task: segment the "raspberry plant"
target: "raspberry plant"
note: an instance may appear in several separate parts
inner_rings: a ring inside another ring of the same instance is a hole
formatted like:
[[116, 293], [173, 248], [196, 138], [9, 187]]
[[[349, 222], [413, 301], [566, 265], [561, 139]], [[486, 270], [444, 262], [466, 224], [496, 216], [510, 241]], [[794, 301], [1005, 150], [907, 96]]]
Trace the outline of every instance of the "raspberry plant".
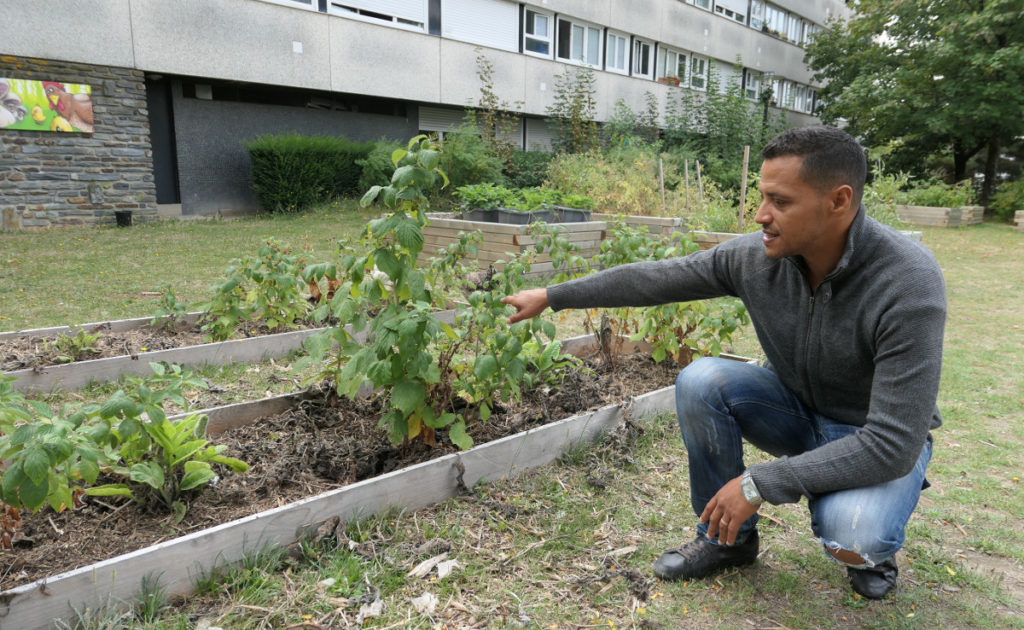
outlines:
[[[367, 224], [361, 237], [362, 253], [348, 252], [339, 265], [340, 284], [326, 312], [338, 325], [305, 341], [310, 360], [321, 362], [320, 378], [330, 378], [339, 394], [354, 398], [366, 384], [378, 389], [386, 405], [379, 424], [394, 444], [417, 438], [435, 445], [439, 429], [445, 431], [451, 442], [463, 449], [473, 444], [466, 430], [467, 422], [487, 420], [496, 404], [518, 398], [530, 365], [562, 365], [556, 361], [539, 362], [529, 359], [531, 350], [540, 357], [538, 338], [541, 332], [553, 340], [554, 326], [538, 321], [506, 325], [507, 308], [499, 298], [518, 289], [529, 266], [529, 257], [511, 259], [491, 279], [492, 289], [473, 292], [457, 313], [454, 326], [441, 322], [433, 313], [434, 292], [449, 279], [463, 274], [460, 258], [474, 247], [472, 237], [465, 237], [448, 249], [427, 273], [416, 266], [424, 245], [423, 228], [427, 224], [428, 191], [448, 184], [445, 174], [439, 169], [439, 150], [424, 136], [417, 136], [391, 156], [396, 168], [389, 186], [373, 186], [362, 199], [364, 206], [379, 200], [389, 213]], [[367, 342], [361, 344], [355, 337], [365, 331]], [[379, 310], [371, 320], [366, 313]]]

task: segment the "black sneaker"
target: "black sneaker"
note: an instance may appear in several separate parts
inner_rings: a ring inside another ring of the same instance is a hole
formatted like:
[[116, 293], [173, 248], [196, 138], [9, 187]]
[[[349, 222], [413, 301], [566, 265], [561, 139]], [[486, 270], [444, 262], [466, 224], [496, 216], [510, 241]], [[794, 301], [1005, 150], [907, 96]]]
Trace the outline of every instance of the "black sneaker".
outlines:
[[705, 536], [698, 535], [696, 539], [678, 548], [666, 551], [654, 562], [653, 571], [656, 577], [666, 580], [697, 579], [703, 578], [729, 567], [753, 563], [757, 558], [759, 546], [759, 537], [755, 529], [743, 543], [730, 546], [711, 543]]
[[847, 572], [852, 587], [855, 592], [866, 598], [873, 599], [881, 599], [891, 592], [896, 586], [898, 575], [898, 568], [894, 560], [890, 558], [872, 567], [860, 569], [848, 568]]

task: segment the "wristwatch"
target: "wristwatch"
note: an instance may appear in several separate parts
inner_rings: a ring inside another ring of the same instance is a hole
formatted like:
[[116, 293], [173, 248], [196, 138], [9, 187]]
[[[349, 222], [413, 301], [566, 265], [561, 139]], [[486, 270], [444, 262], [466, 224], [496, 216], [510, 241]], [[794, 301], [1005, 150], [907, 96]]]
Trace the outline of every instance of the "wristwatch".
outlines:
[[760, 494], [752, 477], [749, 469], [744, 471], [741, 477], [740, 486], [745, 499], [752, 505], [756, 507], [763, 503], [763, 499]]

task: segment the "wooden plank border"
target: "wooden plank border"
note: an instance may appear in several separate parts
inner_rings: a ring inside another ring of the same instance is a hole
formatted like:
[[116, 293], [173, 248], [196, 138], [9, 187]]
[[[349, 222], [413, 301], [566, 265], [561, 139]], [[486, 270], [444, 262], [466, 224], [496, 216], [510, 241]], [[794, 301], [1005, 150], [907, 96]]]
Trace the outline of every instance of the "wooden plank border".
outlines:
[[[79, 329], [88, 332], [120, 332], [148, 327], [155, 317], [149, 317], [93, 322], [76, 325], [69, 325], [12, 331], [0, 332], [0, 341], [16, 338], [31, 337], [53, 337], [63, 334], [75, 334]], [[201, 312], [191, 312], [179, 318], [184, 324], [192, 325], [204, 314]], [[155, 318], [159, 322], [167, 321], [168, 317]]]
[[[77, 389], [96, 381], [116, 380], [124, 375], [147, 376], [151, 373], [149, 362], [161, 362], [174, 363], [184, 366], [219, 365], [236, 362], [254, 362], [286, 355], [301, 348], [304, 339], [326, 328], [314, 328], [262, 336], [140, 353], [9, 372], [5, 375], [17, 378], [12, 385], [15, 390], [25, 392], [49, 392], [58, 387], [67, 390]], [[453, 323], [455, 311], [438, 311], [436, 316], [447, 323]]]
[[[50, 628], [55, 620], [72, 618], [75, 610], [101, 607], [112, 601], [130, 602], [138, 591], [143, 577], [156, 576], [168, 596], [191, 594], [197, 578], [215, 567], [237, 562], [247, 553], [269, 544], [286, 545], [295, 541], [310, 527], [334, 517], [346, 520], [363, 517], [394, 507], [418, 509], [457, 495], [460, 479], [467, 488], [483, 481], [515, 476], [527, 470], [552, 463], [564, 451], [592, 441], [621, 423], [625, 413], [621, 405], [611, 405], [456, 453], [301, 500], [279, 507], [12, 589], [0, 593], [0, 630], [41, 630]], [[638, 418], [674, 409], [674, 388], [670, 386], [634, 398], [628, 406], [629, 415]], [[596, 348], [592, 335], [562, 342], [578, 352]]]

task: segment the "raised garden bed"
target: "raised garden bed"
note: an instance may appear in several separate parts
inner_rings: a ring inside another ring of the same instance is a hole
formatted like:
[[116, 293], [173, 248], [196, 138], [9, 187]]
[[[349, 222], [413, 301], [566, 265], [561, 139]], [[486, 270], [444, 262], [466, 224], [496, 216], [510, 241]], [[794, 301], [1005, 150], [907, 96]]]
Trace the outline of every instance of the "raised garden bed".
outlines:
[[[155, 544], [105, 560], [0, 591], [0, 628], [27, 630], [50, 627], [55, 619], [72, 617], [73, 611], [133, 600], [144, 577], [157, 578], [168, 596], [183, 595], [194, 590], [196, 578], [217, 567], [238, 561], [245, 554], [270, 544], [287, 546], [323, 524], [363, 517], [394, 507], [415, 509], [449, 498], [482, 481], [515, 475], [531, 468], [551, 463], [557, 456], [576, 445], [589, 442], [623, 422], [626, 413], [636, 418], [673, 409], [674, 391], [670, 385], [633, 398], [627, 413], [619, 403], [546, 424], [483, 444], [320, 493]], [[209, 432], [219, 432], [235, 426], [260, 425], [256, 435], [264, 441], [270, 440], [260, 421], [268, 411], [288, 410], [302, 404], [303, 396], [293, 395], [210, 410]], [[597, 351], [592, 336], [566, 341], [563, 347], [577, 354], [592, 355]], [[40, 529], [73, 529], [78, 513], [56, 515]], [[237, 503], [254, 503], [243, 477], [223, 479], [222, 484], [236, 483]], [[577, 387], [566, 387], [577, 399], [586, 395]], [[351, 433], [360, 429], [345, 421], [342, 428]], [[629, 368], [624, 383], [635, 380], [633, 370]], [[512, 412], [513, 422], [524, 414]], [[670, 383], [674, 369], [669, 368], [667, 379]], [[320, 434], [320, 424], [309, 432]], [[15, 570], [13, 561], [7, 570]], [[201, 509], [195, 504], [190, 511]]]
[[1024, 232], [1024, 210], [1015, 211], [1014, 220], [1014, 229], [1018, 231]]
[[[683, 220], [677, 217], [656, 217], [632, 215], [627, 215], [623, 217], [627, 225], [635, 228], [643, 226], [647, 228], [649, 234], [667, 236], [677, 232], [689, 232]], [[611, 221], [616, 218], [615, 214], [595, 213], [591, 216], [593, 220], [607, 221]]]
[[[49, 392], [58, 387], [67, 390], [77, 389], [96, 381], [116, 380], [124, 375], [147, 376], [151, 373], [150, 362], [165, 362], [184, 366], [217, 365], [239, 362], [255, 362], [287, 355], [301, 348], [306, 338], [323, 330], [322, 327], [280, 333], [261, 335], [240, 339], [155, 350], [137, 351], [122, 355], [63, 364], [40, 366], [6, 372], [5, 375], [15, 377], [14, 389], [24, 392]], [[55, 336], [75, 330], [122, 332], [147, 328], [152, 317], [87, 324], [76, 327], [58, 327], [3, 333], [0, 343], [18, 338]], [[443, 311], [439, 317], [450, 324], [455, 311]], [[158, 334], [160, 328], [152, 328], [152, 334]], [[200, 314], [191, 314], [192, 321]]]
[[895, 209], [901, 220], [912, 225], [925, 226], [956, 227], [982, 223], [984, 208], [980, 206], [964, 206], [956, 208], [946, 207], [936, 207], [901, 205], [896, 205]]
[[[469, 233], [479, 230], [484, 238], [477, 246], [478, 252], [476, 260], [482, 269], [492, 265], [499, 269], [503, 266], [495, 262], [508, 258], [509, 254], [518, 254], [532, 249], [536, 239], [528, 234], [529, 225], [510, 225], [488, 222], [446, 218], [436, 215], [430, 217], [430, 222], [423, 230], [425, 244], [419, 259], [420, 263], [425, 265], [438, 250], [457, 242], [459, 233]], [[589, 257], [597, 253], [607, 227], [606, 221], [589, 221], [557, 224], [564, 230], [564, 235], [581, 248], [581, 255]], [[540, 255], [532, 266], [530, 276], [549, 274], [555, 269], [547, 255]]]

